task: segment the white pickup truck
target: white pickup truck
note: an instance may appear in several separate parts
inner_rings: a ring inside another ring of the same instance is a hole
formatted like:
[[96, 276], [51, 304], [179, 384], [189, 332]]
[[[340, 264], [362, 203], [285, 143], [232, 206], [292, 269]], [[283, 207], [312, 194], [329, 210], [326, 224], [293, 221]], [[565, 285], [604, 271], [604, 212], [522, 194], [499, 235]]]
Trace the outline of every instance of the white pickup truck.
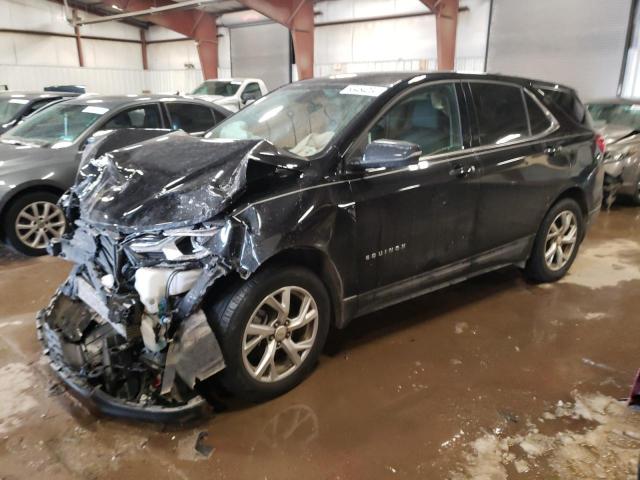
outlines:
[[233, 79], [226, 79], [206, 80], [195, 89], [192, 93], [187, 96], [212, 102], [225, 108], [233, 112], [236, 112], [245, 106], [257, 100], [269, 92], [263, 80], [252, 78], [235, 78]]

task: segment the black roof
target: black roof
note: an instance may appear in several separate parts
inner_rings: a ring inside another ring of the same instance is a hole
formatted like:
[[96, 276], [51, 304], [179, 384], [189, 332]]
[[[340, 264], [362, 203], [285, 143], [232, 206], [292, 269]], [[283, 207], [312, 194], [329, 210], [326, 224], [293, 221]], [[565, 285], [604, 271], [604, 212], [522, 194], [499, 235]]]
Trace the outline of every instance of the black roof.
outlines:
[[330, 84], [343, 84], [348, 85], [356, 82], [362, 84], [387, 87], [412, 80], [414, 83], [426, 81], [439, 80], [469, 80], [478, 79], [485, 80], [506, 81], [522, 85], [526, 85], [543, 86], [553, 88], [562, 88], [572, 90], [570, 87], [555, 83], [546, 81], [521, 77], [498, 74], [486, 73], [464, 73], [448, 71], [440, 72], [402, 71], [404, 72], [383, 72], [348, 74], [338, 74], [325, 77], [312, 79], [303, 81], [302, 83], [309, 84], [325, 85]]

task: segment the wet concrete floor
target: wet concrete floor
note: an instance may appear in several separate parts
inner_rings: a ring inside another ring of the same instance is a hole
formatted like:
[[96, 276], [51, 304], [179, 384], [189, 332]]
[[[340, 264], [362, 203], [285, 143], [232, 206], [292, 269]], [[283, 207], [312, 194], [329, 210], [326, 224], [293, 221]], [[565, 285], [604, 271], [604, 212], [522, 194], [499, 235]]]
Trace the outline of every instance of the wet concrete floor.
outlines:
[[[25, 259], [0, 253], [0, 479], [122, 479], [126, 478], [307, 479], [422, 478], [480, 479], [529, 478], [613, 479], [633, 478], [640, 449], [640, 415], [622, 403], [640, 363], [640, 210], [623, 206], [602, 214], [583, 245], [569, 277], [557, 284], [538, 286], [526, 283], [515, 268], [496, 272], [356, 320], [341, 336], [339, 352], [323, 356], [316, 372], [295, 390], [266, 404], [233, 407], [195, 425], [179, 428], [95, 418], [64, 393], [40, 356], [34, 328], [34, 313], [43, 306], [68, 271], [68, 265], [53, 258]], [[210, 453], [198, 453], [194, 448], [199, 433], [208, 433], [203, 443], [214, 448]]]

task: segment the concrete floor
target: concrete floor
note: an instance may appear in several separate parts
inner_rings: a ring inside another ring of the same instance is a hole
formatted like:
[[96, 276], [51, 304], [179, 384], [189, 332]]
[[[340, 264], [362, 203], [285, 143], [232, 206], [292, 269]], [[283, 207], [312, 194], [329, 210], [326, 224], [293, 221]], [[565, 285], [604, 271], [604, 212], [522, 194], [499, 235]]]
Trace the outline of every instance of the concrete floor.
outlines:
[[[243, 479], [470, 478], [480, 479], [525, 478], [632, 479], [640, 448], [640, 416], [622, 403], [640, 363], [639, 349], [640, 329], [640, 209], [618, 207], [602, 214], [586, 240], [569, 277], [557, 284], [536, 286], [525, 283], [515, 268], [497, 272], [359, 319], [346, 330], [339, 353], [322, 357], [318, 369], [304, 384], [288, 394], [266, 404], [229, 409], [188, 428], [173, 428], [94, 418], [64, 392], [41, 359], [34, 329], [34, 313], [44, 304], [70, 267], [52, 258], [27, 259], [1, 255], [0, 296], [0, 479], [189, 478]], [[195, 451], [194, 446], [201, 431], [209, 434], [204, 443], [215, 448], [208, 456]]]

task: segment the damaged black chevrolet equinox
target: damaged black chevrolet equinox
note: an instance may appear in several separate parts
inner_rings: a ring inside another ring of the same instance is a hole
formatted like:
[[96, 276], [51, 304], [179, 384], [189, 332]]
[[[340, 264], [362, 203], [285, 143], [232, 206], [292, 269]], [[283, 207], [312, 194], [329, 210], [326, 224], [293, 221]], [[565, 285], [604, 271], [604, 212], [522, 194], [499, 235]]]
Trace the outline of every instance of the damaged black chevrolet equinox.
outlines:
[[574, 260], [588, 224], [599, 210], [602, 193], [601, 149], [582, 104], [571, 89], [538, 81], [494, 75], [387, 73], [339, 76], [299, 82], [280, 88], [226, 120], [200, 139], [179, 132], [161, 135], [108, 152], [108, 136], [85, 155], [76, 183], [61, 201], [70, 226], [61, 240], [49, 246], [51, 252], [76, 264], [68, 278], [38, 317], [39, 337], [52, 364], [69, 388], [99, 411], [126, 417], [161, 420], [189, 419], [205, 407], [204, 390], [210, 383], [251, 401], [269, 399], [294, 387], [314, 368], [331, 327], [342, 328], [353, 318], [488, 271], [515, 264], [533, 281], [548, 282], [563, 277]]

